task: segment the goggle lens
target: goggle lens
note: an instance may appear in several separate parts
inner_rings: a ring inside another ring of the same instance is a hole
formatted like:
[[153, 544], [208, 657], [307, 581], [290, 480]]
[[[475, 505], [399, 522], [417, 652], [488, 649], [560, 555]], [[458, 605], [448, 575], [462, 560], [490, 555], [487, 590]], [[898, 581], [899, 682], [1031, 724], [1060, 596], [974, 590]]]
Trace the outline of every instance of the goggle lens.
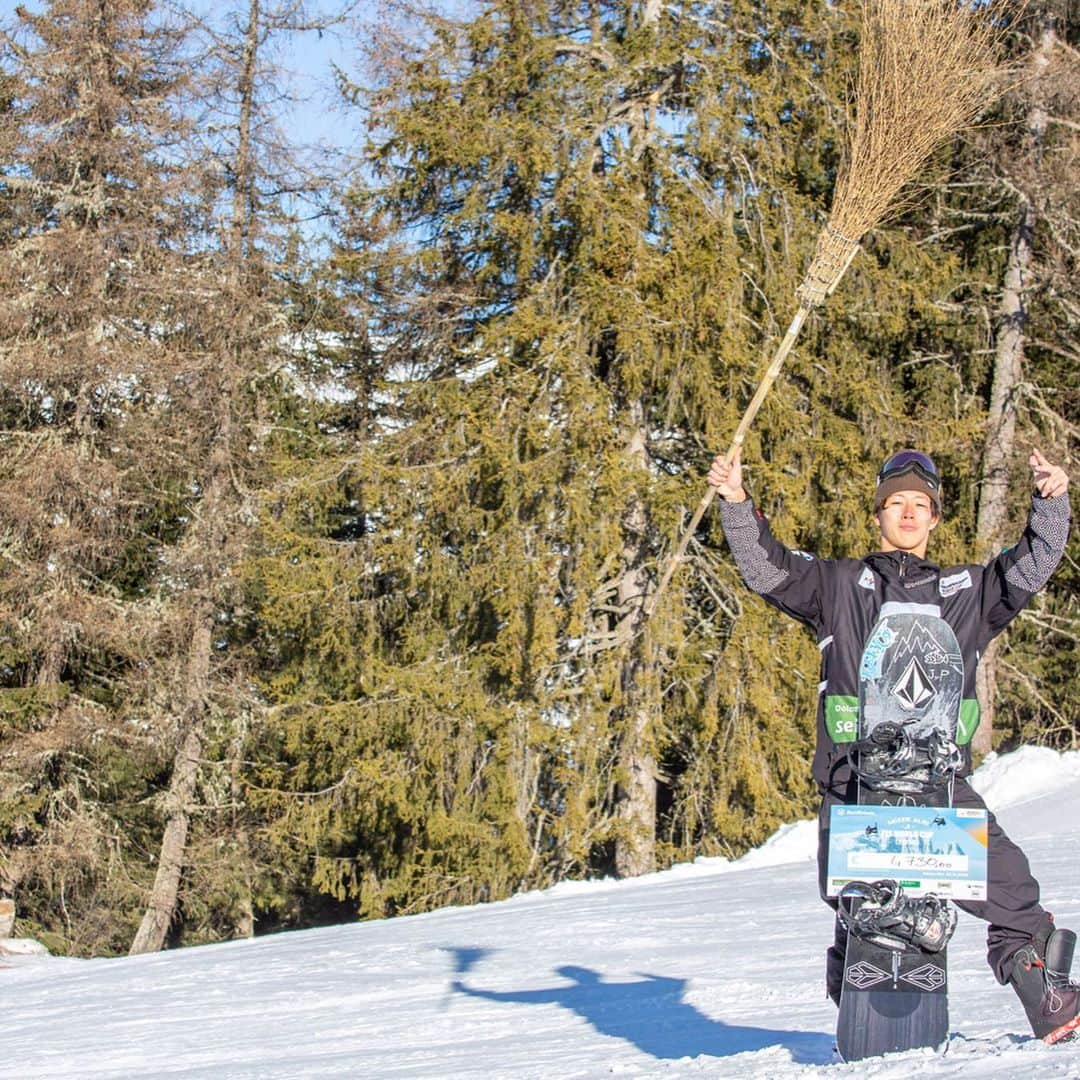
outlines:
[[936, 484], [941, 483], [933, 461], [926, 454], [912, 450], [903, 450], [893, 455], [882, 468], [878, 478], [879, 483], [891, 476], [913, 471], [921, 473]]

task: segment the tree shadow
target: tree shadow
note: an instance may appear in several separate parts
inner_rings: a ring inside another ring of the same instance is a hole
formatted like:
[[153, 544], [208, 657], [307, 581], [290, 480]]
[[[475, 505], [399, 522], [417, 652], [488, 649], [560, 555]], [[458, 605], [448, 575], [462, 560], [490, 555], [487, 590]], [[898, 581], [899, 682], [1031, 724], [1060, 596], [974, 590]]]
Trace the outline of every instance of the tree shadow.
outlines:
[[[789, 1051], [793, 1062], [801, 1064], [826, 1064], [832, 1061], [833, 1034], [731, 1024], [712, 1019], [684, 1000], [688, 980], [644, 974], [634, 982], [605, 982], [600, 974], [583, 966], [567, 965], [555, 969], [568, 983], [541, 989], [514, 991], [492, 991], [469, 985], [459, 978], [451, 981], [452, 990], [463, 995], [499, 1003], [528, 1005], [557, 1004], [579, 1015], [601, 1034], [627, 1041], [656, 1059], [673, 1060], [701, 1055], [722, 1057], [780, 1046]], [[487, 954], [487, 950], [449, 950], [459, 957], [456, 973], [467, 973], [476, 961]]]

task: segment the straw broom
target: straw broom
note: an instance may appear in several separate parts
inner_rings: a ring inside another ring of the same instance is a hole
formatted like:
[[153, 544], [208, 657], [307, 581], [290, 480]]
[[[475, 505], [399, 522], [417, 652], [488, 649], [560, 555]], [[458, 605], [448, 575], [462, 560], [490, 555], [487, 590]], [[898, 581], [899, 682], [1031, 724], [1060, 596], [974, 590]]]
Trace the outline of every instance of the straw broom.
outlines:
[[[856, 114], [844, 165], [838, 175], [831, 214], [818, 240], [809, 269], [795, 293], [800, 305], [737, 428], [724, 460], [730, 465], [810, 312], [832, 294], [851, 262], [865, 233], [881, 222], [903, 188], [944, 140], [971, 124], [1003, 88], [1004, 67], [998, 57], [1008, 0], [994, 0], [976, 9], [959, 0], [864, 0], [856, 97]], [[705, 512], [715, 497], [715, 488], [707, 488], [643, 611], [647, 619], [663, 594]]]

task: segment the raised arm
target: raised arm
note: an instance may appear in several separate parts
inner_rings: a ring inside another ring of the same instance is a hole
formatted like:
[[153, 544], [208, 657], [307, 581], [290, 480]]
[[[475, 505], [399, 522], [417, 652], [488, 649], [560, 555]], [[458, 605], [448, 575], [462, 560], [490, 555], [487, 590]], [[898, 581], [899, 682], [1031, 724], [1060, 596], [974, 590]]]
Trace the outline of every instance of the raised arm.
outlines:
[[1022, 609], [1034, 594], [1045, 586], [1062, 558], [1067, 542], [1070, 522], [1069, 479], [1063, 468], [1048, 461], [1039, 450], [1035, 450], [1028, 459], [1033, 475], [1033, 496], [1027, 524], [1018, 544], [1002, 552], [989, 562], [984, 579], [982, 605], [989, 639], [1001, 631]]
[[822, 625], [821, 584], [820, 563], [807, 553], [793, 551], [775, 539], [763, 514], [756, 510], [743, 485], [740, 447], [728, 467], [722, 455], [715, 459], [707, 475], [708, 483], [716, 488], [721, 501], [720, 512], [723, 531], [744, 583], [774, 606], [820, 632]]

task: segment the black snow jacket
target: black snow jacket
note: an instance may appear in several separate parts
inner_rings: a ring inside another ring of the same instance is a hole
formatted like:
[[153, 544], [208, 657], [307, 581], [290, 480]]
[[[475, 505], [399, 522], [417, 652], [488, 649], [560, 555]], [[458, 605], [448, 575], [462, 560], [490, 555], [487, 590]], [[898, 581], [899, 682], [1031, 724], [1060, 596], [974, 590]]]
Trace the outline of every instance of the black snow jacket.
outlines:
[[1048, 499], [1034, 496], [1027, 526], [1019, 542], [983, 565], [971, 564], [943, 568], [904, 552], [877, 552], [860, 559], [819, 559], [807, 553], [789, 549], [774, 538], [764, 516], [750, 501], [720, 503], [723, 529], [744, 583], [769, 603], [808, 626], [815, 634], [821, 654], [816, 750], [812, 770], [819, 787], [844, 799], [850, 778], [846, 744], [856, 740], [859, 664], [865, 642], [882, 613], [920, 611], [942, 617], [955, 632], [964, 660], [964, 688], [957, 740], [966, 758], [960, 775], [970, 772], [970, 742], [980, 720], [974, 685], [977, 663], [989, 643], [1019, 613], [1033, 595], [1045, 585], [1062, 557], [1068, 536], [1070, 516], [1068, 496]]

